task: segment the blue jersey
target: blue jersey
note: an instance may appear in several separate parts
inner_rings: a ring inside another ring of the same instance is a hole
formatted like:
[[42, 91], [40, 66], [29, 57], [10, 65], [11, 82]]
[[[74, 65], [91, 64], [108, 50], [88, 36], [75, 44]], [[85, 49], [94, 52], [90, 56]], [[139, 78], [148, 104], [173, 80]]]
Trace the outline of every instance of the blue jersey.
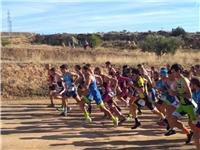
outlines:
[[158, 95], [160, 99], [160, 100], [165, 101], [166, 101], [166, 97], [168, 96], [168, 89], [167, 84], [166, 84], [162, 82], [164, 81], [161, 80], [157, 81], [155, 86], [157, 87], [155, 88], [161, 91], [161, 93], [162, 94]]
[[196, 103], [200, 103], [200, 90], [197, 90], [192, 92], [192, 97], [195, 101]]
[[63, 79], [67, 87], [67, 90], [71, 90], [74, 86], [72, 76], [69, 74], [65, 74], [63, 77]]
[[93, 80], [91, 82], [89, 86], [89, 93], [87, 97], [87, 98], [91, 100], [95, 100], [96, 104], [99, 105], [102, 101], [102, 97], [99, 90], [97, 86], [95, 77], [93, 75]]
[[200, 90], [197, 90], [192, 92], [192, 97], [197, 104], [198, 106], [197, 110], [197, 114], [200, 115]]

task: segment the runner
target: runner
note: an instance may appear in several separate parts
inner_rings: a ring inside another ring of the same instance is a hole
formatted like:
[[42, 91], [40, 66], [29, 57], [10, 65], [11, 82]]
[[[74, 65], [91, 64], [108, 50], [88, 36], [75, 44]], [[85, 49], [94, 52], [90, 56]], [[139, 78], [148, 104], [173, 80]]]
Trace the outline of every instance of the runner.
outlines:
[[135, 81], [132, 83], [130, 83], [130, 86], [134, 88], [135, 92], [133, 96], [131, 97], [130, 102], [131, 100], [130, 110], [133, 117], [134, 119], [135, 117], [135, 125], [130, 129], [135, 129], [140, 126], [141, 126], [141, 124], [138, 119], [136, 111], [137, 109], [137, 107], [142, 107], [146, 105], [153, 113], [157, 115], [164, 120], [166, 120], [163, 114], [159, 112], [155, 106], [149, 101], [147, 91], [145, 84], [144, 78], [142, 78], [138, 69], [133, 68], [132, 71], [133, 74], [135, 78]]
[[112, 65], [110, 61], [108, 61], [105, 63], [107, 70], [108, 68], [108, 75], [110, 75], [114, 77], [115, 77], [116, 71]]
[[189, 82], [187, 78], [185, 78], [182, 74], [183, 69], [181, 65], [179, 64], [175, 64], [171, 66], [171, 72], [175, 78], [175, 91], [171, 90], [169, 90], [169, 94], [172, 96], [176, 96], [179, 99], [180, 103], [175, 112], [173, 112], [172, 121], [171, 123], [172, 127], [176, 127], [180, 129], [187, 135], [187, 139], [185, 142], [186, 144], [190, 143], [191, 140], [193, 135], [193, 131], [185, 127], [182, 122], [178, 121], [179, 118], [183, 115], [187, 114], [189, 118], [188, 123], [191, 129], [194, 129], [194, 125], [192, 122], [196, 120], [195, 110], [195, 106], [193, 105], [192, 96], [191, 90], [189, 86]]
[[56, 73], [56, 71], [54, 67], [48, 70], [49, 80], [48, 78], [49, 84], [49, 95], [51, 103], [52, 104], [47, 106], [50, 107], [55, 107], [53, 100], [53, 98], [63, 98], [58, 95], [58, 94], [62, 89], [63, 91], [62, 79], [60, 74]]
[[82, 101], [81, 100], [77, 92], [76, 85], [75, 87], [74, 81], [75, 83], [78, 78], [78, 75], [76, 73], [72, 72], [69, 71], [67, 65], [64, 65], [64, 64], [60, 66], [60, 69], [63, 75], [63, 79], [65, 83], [64, 89], [58, 94], [62, 95], [62, 103], [64, 107], [64, 111], [63, 111], [62, 115], [66, 116], [67, 114], [67, 106], [68, 98], [73, 97], [79, 105], [79, 106], [84, 114], [85, 118], [87, 122], [91, 122], [91, 119], [88, 112], [87, 111], [84, 106], [84, 102]]
[[112, 115], [112, 114], [105, 106], [102, 100], [102, 97], [99, 90], [98, 90], [95, 77], [93, 73], [91, 72], [90, 68], [86, 65], [84, 65], [83, 68], [83, 73], [85, 77], [86, 82], [85, 85], [86, 90], [88, 90], [88, 93], [87, 98], [90, 100], [95, 100], [96, 103], [104, 113], [106, 113], [112, 120], [114, 124], [114, 126], [118, 126], [118, 119]]
[[190, 84], [191, 89], [193, 92], [193, 98], [196, 102], [198, 105], [197, 112], [196, 110], [197, 117], [196, 124], [195, 122], [194, 137], [194, 141], [197, 148], [197, 150], [199, 150], [200, 148], [200, 79], [197, 77], [193, 78], [192, 77]]
[[[120, 120], [119, 124], [123, 123], [126, 119], [124, 115], [120, 112], [121, 110], [117, 104], [114, 100], [115, 92], [113, 91], [116, 91], [117, 84], [117, 80], [106, 75], [104, 75], [99, 67], [97, 67], [94, 69], [94, 73], [100, 76], [101, 76], [101, 77], [103, 81], [103, 83], [100, 88], [102, 90], [100, 90], [102, 97], [103, 100], [108, 109], [113, 113], [115, 113]], [[113, 85], [112, 87], [112, 82], [114, 82]]]

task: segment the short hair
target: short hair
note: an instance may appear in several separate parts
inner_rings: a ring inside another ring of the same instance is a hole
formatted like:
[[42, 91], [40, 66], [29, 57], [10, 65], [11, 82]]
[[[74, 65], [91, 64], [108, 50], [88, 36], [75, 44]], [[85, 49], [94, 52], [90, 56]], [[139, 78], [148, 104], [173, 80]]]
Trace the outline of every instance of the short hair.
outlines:
[[171, 66], [171, 70], [175, 70], [177, 72], [178, 71], [182, 72], [183, 70], [183, 69], [182, 65], [178, 64], [174, 64]]
[[100, 67], [95, 67], [94, 71], [100, 71], [101, 73], [101, 71]]
[[76, 68], [79, 70], [81, 70], [81, 66], [79, 65], [75, 65], [75, 69]]
[[89, 66], [88, 65], [84, 65], [82, 68], [82, 69], [87, 71], [88, 69], [89, 71]]
[[91, 66], [92, 65], [88, 63], [84, 65], [87, 66], [89, 69]]
[[111, 65], [111, 63], [112, 62], [108, 61], [104, 63], [107, 65]]
[[197, 77], [193, 77], [190, 81], [191, 84], [195, 85], [200, 88], [200, 79]]
[[138, 68], [142, 67], [142, 64], [138, 64], [137, 66]]
[[68, 66], [66, 64], [62, 64], [60, 67], [60, 69], [68, 69]]

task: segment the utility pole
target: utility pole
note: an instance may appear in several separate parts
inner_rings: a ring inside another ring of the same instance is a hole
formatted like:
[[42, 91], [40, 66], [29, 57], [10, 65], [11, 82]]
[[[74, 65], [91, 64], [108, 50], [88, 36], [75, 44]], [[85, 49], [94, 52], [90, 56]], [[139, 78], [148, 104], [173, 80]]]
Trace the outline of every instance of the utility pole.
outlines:
[[12, 28], [12, 23], [10, 15], [10, 11], [8, 9], [7, 16], [7, 20], [8, 28], [9, 38], [11, 38]]

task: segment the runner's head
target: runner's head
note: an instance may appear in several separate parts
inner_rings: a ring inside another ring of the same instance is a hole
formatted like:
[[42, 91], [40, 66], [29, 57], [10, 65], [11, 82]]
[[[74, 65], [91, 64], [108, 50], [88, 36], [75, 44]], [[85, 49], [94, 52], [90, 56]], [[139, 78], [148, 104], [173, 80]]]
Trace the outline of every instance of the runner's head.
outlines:
[[50, 75], [55, 75], [56, 70], [55, 69], [53, 66], [49, 71]]
[[82, 71], [85, 75], [86, 74], [90, 72], [90, 68], [87, 64], [82, 67]]
[[112, 62], [108, 61], [106, 62], [105, 63], [106, 67], [109, 68], [111, 67], [111, 63]]
[[168, 70], [164, 68], [165, 69], [161, 69], [160, 71], [160, 75], [161, 79], [165, 79], [168, 75]]
[[171, 72], [174, 76], [175, 77], [179, 77], [183, 70], [183, 67], [179, 64], [173, 64], [171, 67]]
[[68, 68], [69, 67], [65, 64], [64, 64], [60, 66], [60, 71], [64, 74]]
[[100, 75], [102, 72], [100, 68], [98, 67], [97, 66], [94, 70], [94, 73], [98, 75]]
[[197, 77], [193, 77], [190, 82], [191, 89], [194, 90], [200, 89], [200, 79]]
[[75, 65], [74, 69], [76, 70], [74, 71], [80, 71], [81, 70], [81, 66], [79, 65]]
[[45, 64], [45, 68], [46, 70], [50, 70], [51, 65], [49, 64]]
[[132, 75], [136, 77], [140, 76], [140, 72], [139, 69], [133, 68], [132, 69]]

